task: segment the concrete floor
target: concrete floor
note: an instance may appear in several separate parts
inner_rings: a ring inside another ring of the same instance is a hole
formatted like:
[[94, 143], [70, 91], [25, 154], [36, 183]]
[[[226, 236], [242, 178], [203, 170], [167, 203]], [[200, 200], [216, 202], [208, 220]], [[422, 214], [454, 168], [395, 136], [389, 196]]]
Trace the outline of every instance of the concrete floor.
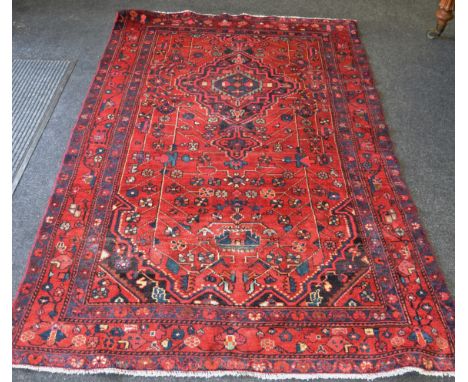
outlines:
[[[106, 43], [117, 9], [133, 8], [172, 11], [188, 9], [204, 13], [241, 13], [358, 19], [362, 38], [367, 50], [397, 153], [403, 169], [403, 174], [419, 209], [421, 217], [447, 279], [449, 290], [454, 291], [454, 25], [447, 28], [443, 39], [432, 41], [426, 40], [425, 31], [433, 26], [436, 1], [418, 0], [353, 0], [291, 0], [285, 1], [263, 0], [136, 1], [52, 0], [13, 0], [13, 58], [71, 59], [77, 61], [75, 69], [22, 178], [13, 197], [13, 292], [17, 289], [26, 265], [27, 257], [53, 185], [67, 141]], [[13, 381], [76, 381], [78, 377], [20, 370], [13, 370]], [[81, 381], [148, 381], [148, 379], [109, 375], [79, 377]], [[435, 378], [412, 374], [406, 376], [382, 379], [382, 381], [452, 381], [453, 378]], [[250, 378], [225, 377], [217, 380], [245, 382], [254, 380]], [[188, 381], [180, 378], [151, 378], [158, 381]]]

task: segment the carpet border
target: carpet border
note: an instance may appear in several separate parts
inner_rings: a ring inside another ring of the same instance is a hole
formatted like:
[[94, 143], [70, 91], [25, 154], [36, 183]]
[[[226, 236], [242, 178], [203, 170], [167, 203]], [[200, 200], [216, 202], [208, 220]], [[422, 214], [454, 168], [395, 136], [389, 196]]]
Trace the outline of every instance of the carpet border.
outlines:
[[90, 91], [92, 89], [100, 69], [108, 47], [114, 34], [114, 27], [119, 18], [120, 11], [118, 11], [114, 17], [111, 31], [108, 36], [106, 42], [103, 52], [99, 58], [96, 67], [86, 91], [86, 94], [82, 102], [78, 113], [72, 125], [65, 148], [62, 155], [58, 170], [56, 174], [52, 188], [50, 190], [50, 194], [44, 206], [44, 211], [41, 216], [33, 241], [28, 252], [29, 253], [24, 272], [19, 283], [12, 302], [13, 309], [17, 305], [21, 287], [24, 283], [33, 258], [33, 252], [45, 221], [49, 207], [52, 203], [55, 192], [64, 164], [65, 160], [73, 139], [76, 127], [85, 109], [85, 106], [88, 100]]
[[[417, 239], [414, 231], [410, 232], [417, 249], [414, 257], [420, 261], [421, 269], [426, 273], [430, 265], [433, 270], [432, 274], [437, 274], [437, 280], [434, 280], [426, 274], [427, 283], [432, 289], [431, 293], [446, 292], [449, 298], [445, 301], [438, 297], [434, 299], [440, 307], [446, 306], [450, 306], [453, 311], [453, 320], [449, 320], [450, 309], [445, 309], [439, 314], [446, 326], [454, 345], [455, 345], [455, 300], [453, 294], [448, 289], [445, 275], [440, 266], [437, 254], [427, 234], [427, 231], [420, 216], [419, 210], [412, 197], [411, 192], [403, 175], [401, 163], [395, 149], [396, 146], [392, 139], [390, 128], [386, 120], [384, 106], [375, 79], [372, 66], [366, 49], [362, 41], [361, 34], [359, 28], [359, 22], [354, 23], [358, 41], [352, 40], [353, 51], [360, 50], [365, 62], [355, 61], [361, 73], [368, 71], [367, 77], [372, 84], [364, 86], [366, 94], [366, 99], [371, 93], [375, 98], [376, 101], [373, 105], [368, 102], [369, 110], [373, 111], [370, 115], [370, 122], [373, 134], [375, 134], [379, 123], [376, 119], [376, 115], [381, 115], [380, 122], [383, 126], [380, 134], [388, 139], [383, 145], [380, 141], [375, 143], [376, 151], [381, 157], [384, 164], [382, 169], [388, 174], [389, 182], [397, 198], [398, 203], [404, 213], [404, 218], [408, 225], [412, 221], [420, 225], [419, 229], [422, 243], [417, 246]], [[433, 259], [431, 263], [425, 259], [424, 253], [432, 255]], [[400, 187], [404, 193], [397, 191], [397, 183], [400, 183]], [[397, 170], [397, 174], [392, 174], [390, 170]], [[404, 194], [407, 198], [406, 202], [402, 199]], [[406, 203], [406, 208], [403, 207], [403, 203]], [[393, 162], [392, 166], [388, 162]], [[407, 210], [411, 207], [411, 211]], [[425, 251], [421, 248], [425, 247]]]

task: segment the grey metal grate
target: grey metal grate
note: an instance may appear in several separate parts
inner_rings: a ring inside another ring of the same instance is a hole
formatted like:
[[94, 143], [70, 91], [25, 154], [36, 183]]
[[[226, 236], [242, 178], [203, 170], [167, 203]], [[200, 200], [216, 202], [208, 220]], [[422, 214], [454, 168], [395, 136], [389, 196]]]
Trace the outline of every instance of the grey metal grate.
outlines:
[[12, 118], [13, 122], [12, 141], [12, 157], [13, 191], [14, 191], [48, 121], [74, 67], [74, 62], [58, 60], [34, 60], [14, 59], [12, 67]]

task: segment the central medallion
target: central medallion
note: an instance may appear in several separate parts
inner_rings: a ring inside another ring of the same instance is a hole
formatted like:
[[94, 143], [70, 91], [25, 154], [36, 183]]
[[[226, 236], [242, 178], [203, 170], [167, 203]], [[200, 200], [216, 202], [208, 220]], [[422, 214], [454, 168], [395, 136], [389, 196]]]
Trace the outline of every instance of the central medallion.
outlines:
[[178, 86], [182, 89], [195, 96], [196, 100], [203, 106], [207, 108], [210, 114], [214, 114], [231, 123], [244, 123], [249, 121], [271, 107], [277, 100], [290, 94], [295, 90], [295, 84], [283, 75], [279, 74], [256, 58], [244, 52], [230, 53], [230, 54], [201, 67], [197, 73], [193, 73], [179, 79]]

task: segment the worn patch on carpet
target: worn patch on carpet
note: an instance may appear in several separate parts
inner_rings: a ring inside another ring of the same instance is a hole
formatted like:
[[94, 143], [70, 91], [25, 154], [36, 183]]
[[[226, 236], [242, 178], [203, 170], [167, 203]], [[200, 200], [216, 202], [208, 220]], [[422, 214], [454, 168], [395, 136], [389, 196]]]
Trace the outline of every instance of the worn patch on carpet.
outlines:
[[12, 67], [12, 118], [13, 122], [12, 145], [12, 157], [13, 191], [14, 191], [49, 119], [72, 71], [74, 66], [74, 62], [58, 60], [14, 59]]
[[121, 11], [72, 136], [14, 306], [13, 361], [19, 367], [76, 372], [115, 372], [139, 375], [259, 375], [265, 378], [359, 377], [368, 378], [414, 370], [439, 376], [454, 370], [454, 306], [399, 170], [355, 21], [274, 17], [154, 13], [141, 11]]

